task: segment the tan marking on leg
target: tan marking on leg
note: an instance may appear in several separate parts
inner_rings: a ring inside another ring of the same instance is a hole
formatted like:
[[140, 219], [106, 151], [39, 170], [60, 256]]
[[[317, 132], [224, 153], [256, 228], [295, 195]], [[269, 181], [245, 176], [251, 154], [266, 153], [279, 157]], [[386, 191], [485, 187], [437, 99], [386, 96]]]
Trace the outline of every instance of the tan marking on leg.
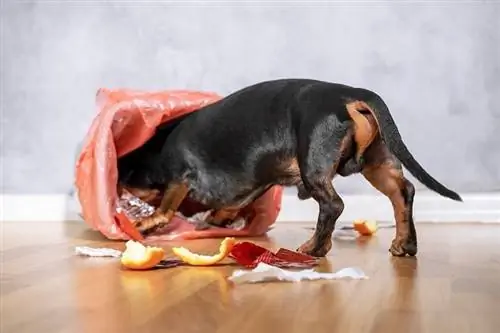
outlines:
[[141, 233], [146, 234], [164, 226], [169, 223], [175, 214], [188, 192], [188, 188], [186, 184], [182, 183], [174, 183], [168, 185], [161, 202], [160, 205], [153, 215], [136, 223], [136, 227]]
[[396, 255], [400, 255], [404, 254], [403, 245], [408, 238], [409, 232], [409, 222], [406, 217], [407, 215], [407, 209], [403, 195], [404, 185], [403, 175], [400, 170], [396, 170], [389, 164], [384, 164], [377, 166], [371, 166], [364, 169], [363, 174], [368, 181], [378, 190], [389, 198], [393, 207], [394, 214], [396, 225], [396, 236], [391, 248], [391, 252]]
[[331, 249], [333, 244], [331, 234], [329, 238], [325, 238], [319, 249], [316, 249], [317, 245], [317, 237], [313, 235], [312, 237], [300, 246], [297, 250], [297, 252], [315, 256], [318, 257], [322, 257], [326, 256]]
[[219, 226], [223, 224], [226, 220], [234, 221], [237, 217], [239, 212], [240, 212], [240, 208], [225, 208], [223, 209], [217, 210], [210, 219], [210, 224], [218, 225]]
[[400, 256], [407, 254], [404, 248], [409, 240], [410, 224], [412, 220], [410, 203], [405, 202], [406, 184], [402, 169], [379, 137], [378, 137], [370, 148], [366, 154], [366, 164], [362, 172], [364, 176], [371, 184], [375, 188], [390, 199], [393, 208], [396, 225], [396, 234], [391, 247], [390, 251], [393, 255]]

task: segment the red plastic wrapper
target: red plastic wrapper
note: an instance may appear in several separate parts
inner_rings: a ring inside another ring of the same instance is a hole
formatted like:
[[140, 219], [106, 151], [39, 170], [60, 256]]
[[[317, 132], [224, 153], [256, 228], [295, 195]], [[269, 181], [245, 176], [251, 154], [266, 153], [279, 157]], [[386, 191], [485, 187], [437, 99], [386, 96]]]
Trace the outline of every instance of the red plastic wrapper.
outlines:
[[250, 242], [241, 242], [234, 245], [233, 249], [231, 250], [230, 257], [237, 261], [240, 264], [248, 268], [255, 268], [260, 263], [266, 263], [266, 264], [282, 268], [311, 268], [318, 265], [320, 259], [315, 257], [293, 251], [287, 249], [281, 248], [275, 253], [267, 249]]
[[[96, 95], [98, 112], [87, 134], [80, 154], [76, 164], [76, 176], [75, 185], [82, 211], [82, 217], [87, 224], [110, 239], [125, 240], [143, 240], [142, 235], [134, 228], [133, 221], [152, 214], [155, 208], [140, 200], [126, 191], [119, 198], [117, 185], [118, 173], [116, 160], [139, 147], [153, 136], [157, 127], [162, 124], [183, 115], [197, 110], [222, 98], [215, 93], [185, 90], [177, 90], [150, 92], [121, 89], [117, 90], [100, 89]], [[177, 214], [168, 225], [147, 239], [187, 239], [258, 236], [265, 234], [275, 222], [281, 209], [282, 187], [274, 186], [263, 195], [248, 206], [241, 210], [237, 219], [245, 221], [240, 227], [214, 227], [204, 230], [197, 230], [196, 223]], [[185, 200], [183, 211], [204, 211], [195, 203]]]

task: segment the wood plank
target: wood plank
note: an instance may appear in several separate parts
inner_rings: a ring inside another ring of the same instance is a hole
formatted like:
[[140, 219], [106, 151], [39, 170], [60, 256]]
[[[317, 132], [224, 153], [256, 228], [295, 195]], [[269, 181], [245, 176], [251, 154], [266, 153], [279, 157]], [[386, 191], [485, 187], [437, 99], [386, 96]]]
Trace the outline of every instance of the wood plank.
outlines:
[[[103, 246], [123, 249], [123, 242], [107, 241], [80, 222], [18, 222], [1, 224], [2, 238], [1, 261], [1, 332], [121, 332], [218, 332], [222, 333], [285, 332], [427, 332], [431, 333], [452, 332], [498, 332], [500, 319], [500, 224], [418, 224], [419, 254], [417, 258], [392, 258], [387, 251], [394, 233], [394, 229], [381, 229], [375, 237], [361, 240], [336, 240], [329, 256], [323, 260], [318, 270], [327, 272], [350, 266], [359, 266], [371, 277], [363, 281], [322, 281], [291, 283], [269, 283], [233, 286], [225, 279], [238, 266], [230, 265], [203, 268], [185, 267], [144, 272], [123, 271], [116, 260], [76, 257], [73, 252], [76, 245]], [[252, 240], [271, 248], [285, 247], [294, 249], [312, 233], [311, 223], [296, 224], [279, 223], [267, 236]], [[220, 240], [199, 240], [182, 243], [195, 251], [216, 251]], [[168, 249], [177, 243], [160, 243]]]

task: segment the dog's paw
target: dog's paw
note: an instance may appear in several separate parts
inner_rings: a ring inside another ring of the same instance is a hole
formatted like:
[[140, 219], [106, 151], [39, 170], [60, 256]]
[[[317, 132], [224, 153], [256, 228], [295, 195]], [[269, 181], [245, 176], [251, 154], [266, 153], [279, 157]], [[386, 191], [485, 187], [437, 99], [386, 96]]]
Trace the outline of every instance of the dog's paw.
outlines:
[[394, 239], [390, 248], [389, 251], [393, 256], [402, 257], [407, 255], [410, 256], [415, 256], [417, 253], [418, 249], [417, 244], [416, 242], [409, 239], [403, 240]]
[[312, 238], [300, 246], [297, 250], [297, 252], [305, 254], [316, 257], [325, 257], [331, 249], [332, 247], [332, 243], [331, 239], [327, 239], [329, 240], [323, 244], [317, 244], [315, 240]]
[[167, 215], [155, 212], [154, 214], [135, 223], [135, 227], [144, 237], [163, 227], [169, 223], [170, 219]]

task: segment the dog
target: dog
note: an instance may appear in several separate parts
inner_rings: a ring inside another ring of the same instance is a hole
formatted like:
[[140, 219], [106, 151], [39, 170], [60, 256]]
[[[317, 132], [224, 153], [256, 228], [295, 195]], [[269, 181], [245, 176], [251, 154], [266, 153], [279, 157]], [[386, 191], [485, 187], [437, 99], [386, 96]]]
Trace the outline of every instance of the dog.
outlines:
[[315, 231], [312, 237], [298, 248], [299, 252], [318, 257], [326, 256], [332, 246], [332, 236], [337, 220], [344, 209], [344, 203], [332, 184], [335, 175], [348, 176], [360, 172], [369, 183], [391, 201], [396, 222], [396, 233], [389, 250], [393, 256], [415, 256], [417, 252], [417, 236], [413, 218], [414, 185], [403, 175], [402, 165], [419, 181], [431, 190], [452, 200], [462, 201], [460, 195], [444, 186], [430, 175], [414, 158], [404, 143], [393, 118], [383, 99], [371, 90], [318, 80], [297, 78], [272, 80], [258, 83], [239, 90], [214, 103], [182, 117], [160, 128], [149, 142], [119, 161], [119, 181], [121, 185], [164, 191], [159, 207], [153, 216], [138, 223], [137, 227], [144, 235], [169, 222], [184, 199], [188, 198], [214, 209], [213, 224], [234, 216], [238, 210], [255, 200], [273, 185], [296, 186], [300, 200], [312, 198], [319, 204], [319, 211]]

